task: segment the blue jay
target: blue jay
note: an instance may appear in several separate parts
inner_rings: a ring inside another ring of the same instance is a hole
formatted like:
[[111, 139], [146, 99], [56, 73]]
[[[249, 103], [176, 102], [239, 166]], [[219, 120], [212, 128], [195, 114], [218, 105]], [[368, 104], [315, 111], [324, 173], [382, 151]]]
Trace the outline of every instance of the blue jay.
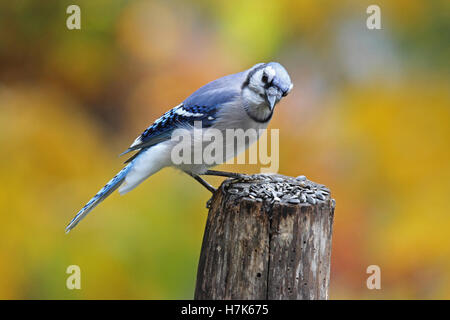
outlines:
[[[125, 162], [126, 166], [99, 191], [77, 214], [66, 228], [66, 232], [70, 231], [92, 210], [109, 195], [119, 187], [119, 194], [124, 194], [133, 189], [150, 176], [165, 167], [176, 167], [194, 178], [211, 192], [216, 191], [209, 183], [202, 179], [199, 175], [212, 175], [230, 177], [240, 177], [237, 173], [208, 170], [212, 165], [204, 163], [186, 164], [175, 165], [171, 159], [171, 152], [175, 143], [171, 137], [175, 129], [183, 128], [193, 130], [195, 122], [201, 122], [203, 130], [211, 128], [223, 131], [229, 129], [254, 129], [259, 132], [266, 128], [273, 115], [275, 105], [292, 90], [293, 85], [287, 72], [281, 64], [274, 62], [257, 64], [245, 71], [220, 78], [205, 85], [196, 91], [183, 102], [167, 112], [158, 119], [139, 136], [123, 154], [134, 151], [138, 152]], [[229, 157], [234, 157], [245, 149], [259, 137], [255, 137], [254, 141], [250, 141], [243, 147], [235, 149]]]

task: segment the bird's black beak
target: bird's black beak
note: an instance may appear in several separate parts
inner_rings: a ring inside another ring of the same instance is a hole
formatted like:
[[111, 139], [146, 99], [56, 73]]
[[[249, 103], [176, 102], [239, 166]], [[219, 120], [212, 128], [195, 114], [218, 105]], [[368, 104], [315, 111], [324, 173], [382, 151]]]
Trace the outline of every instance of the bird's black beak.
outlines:
[[270, 109], [273, 110], [276, 103], [280, 100], [282, 96], [282, 92], [277, 87], [271, 86], [266, 91], [266, 96]]
[[274, 95], [267, 95], [267, 101], [268, 99], [270, 109], [273, 110], [274, 107], [276, 102], [276, 96]]

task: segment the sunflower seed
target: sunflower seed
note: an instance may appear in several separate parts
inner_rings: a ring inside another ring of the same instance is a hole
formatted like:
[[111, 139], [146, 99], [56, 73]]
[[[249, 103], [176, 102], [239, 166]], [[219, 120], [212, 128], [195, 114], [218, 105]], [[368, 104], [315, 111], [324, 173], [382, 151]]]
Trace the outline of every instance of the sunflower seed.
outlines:
[[305, 181], [300, 181], [299, 185], [302, 187], [306, 187], [307, 185]]
[[300, 201], [303, 203], [305, 203], [307, 200], [306, 196], [303, 192], [300, 197]]
[[316, 199], [311, 197], [312, 196], [307, 195], [309, 196], [306, 196], [307, 200], [307, 202], [313, 205], [317, 204], [316, 203]]
[[324, 200], [325, 200], [325, 196], [321, 193], [317, 192], [315, 194], [317, 199]]

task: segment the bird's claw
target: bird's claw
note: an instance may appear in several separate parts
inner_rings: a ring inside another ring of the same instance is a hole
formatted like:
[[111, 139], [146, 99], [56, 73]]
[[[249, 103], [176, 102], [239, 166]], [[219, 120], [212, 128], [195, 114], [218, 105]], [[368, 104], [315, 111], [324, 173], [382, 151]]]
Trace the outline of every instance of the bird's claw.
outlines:
[[212, 198], [212, 196], [206, 203], [206, 208], [209, 209], [211, 208]]

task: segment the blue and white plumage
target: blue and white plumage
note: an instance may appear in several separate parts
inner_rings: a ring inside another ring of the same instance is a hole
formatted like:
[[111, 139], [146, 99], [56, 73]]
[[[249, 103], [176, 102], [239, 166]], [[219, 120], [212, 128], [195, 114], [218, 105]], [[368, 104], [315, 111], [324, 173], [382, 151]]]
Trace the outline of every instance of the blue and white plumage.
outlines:
[[[293, 86], [286, 70], [279, 63], [271, 62], [266, 64], [260, 63], [245, 71], [220, 78], [207, 84], [196, 91], [182, 103], [167, 112], [158, 119], [139, 136], [123, 154], [134, 151], [138, 152], [128, 160], [126, 166], [93, 197], [76, 215], [66, 228], [67, 233], [78, 224], [89, 212], [114, 191], [119, 188], [119, 194], [125, 194], [134, 188], [151, 175], [165, 167], [176, 167], [188, 173], [205, 185], [207, 183], [197, 176], [205, 174], [211, 166], [204, 163], [174, 165], [171, 160], [171, 151], [175, 144], [171, 137], [174, 130], [181, 128], [193, 130], [195, 122], [201, 121], [202, 130], [215, 129], [222, 131], [229, 129], [259, 129], [265, 129], [272, 117], [276, 103], [289, 93]], [[232, 157], [245, 150], [254, 141], [250, 141], [245, 146], [235, 151]]]

